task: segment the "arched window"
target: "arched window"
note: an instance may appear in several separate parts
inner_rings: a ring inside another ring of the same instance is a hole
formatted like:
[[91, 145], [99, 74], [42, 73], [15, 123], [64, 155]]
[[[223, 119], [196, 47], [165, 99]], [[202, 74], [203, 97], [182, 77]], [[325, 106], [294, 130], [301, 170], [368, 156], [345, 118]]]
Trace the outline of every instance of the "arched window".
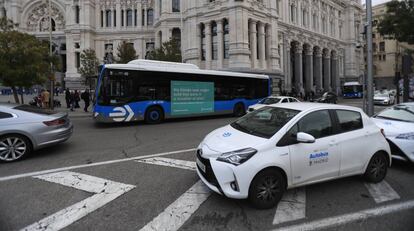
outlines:
[[217, 30], [217, 26], [216, 22], [213, 21], [211, 25], [212, 43], [212, 60], [217, 60], [218, 56], [218, 41]]
[[172, 0], [172, 12], [180, 12], [180, 0]]
[[153, 9], [148, 9], [147, 12], [147, 25], [153, 25]]
[[132, 26], [132, 11], [133, 10], [129, 9], [125, 12], [127, 12], [127, 21], [126, 26]]
[[112, 18], [112, 14], [111, 10], [106, 10], [106, 27], [111, 27]]
[[224, 51], [223, 57], [224, 59], [228, 59], [229, 57], [229, 44], [230, 40], [229, 29], [229, 24], [226, 18], [225, 20], [224, 18], [223, 23], [223, 31], [224, 35], [223, 39], [224, 39], [223, 43]]
[[206, 41], [205, 30], [205, 26], [206, 25], [202, 24], [200, 26], [200, 30], [201, 36], [200, 34], [201, 40], [201, 60], [205, 60], [206, 54]]

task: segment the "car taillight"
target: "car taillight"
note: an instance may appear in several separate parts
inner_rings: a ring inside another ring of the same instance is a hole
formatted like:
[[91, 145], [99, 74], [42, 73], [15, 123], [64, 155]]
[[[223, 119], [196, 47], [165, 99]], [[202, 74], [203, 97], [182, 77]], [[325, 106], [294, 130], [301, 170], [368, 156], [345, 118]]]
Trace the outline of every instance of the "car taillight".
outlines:
[[385, 134], [384, 129], [381, 128], [380, 130], [382, 135], [385, 137], [383, 138], [386, 138]]
[[66, 123], [66, 120], [64, 119], [55, 119], [57, 120], [48, 121], [44, 121], [43, 123], [48, 126], [51, 126], [62, 125]]

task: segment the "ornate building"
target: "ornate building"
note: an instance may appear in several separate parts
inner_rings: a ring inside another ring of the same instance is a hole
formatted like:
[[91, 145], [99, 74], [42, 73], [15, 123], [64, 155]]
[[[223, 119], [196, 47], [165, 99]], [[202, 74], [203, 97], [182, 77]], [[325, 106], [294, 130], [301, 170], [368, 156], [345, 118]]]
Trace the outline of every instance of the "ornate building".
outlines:
[[47, 0], [0, 0], [0, 12], [20, 25], [19, 29], [43, 39], [47, 39], [49, 27], [53, 29], [53, 41], [65, 64], [64, 70], [66, 85], [72, 87], [80, 87], [80, 76], [77, 72], [81, 51], [88, 48], [93, 48], [102, 62], [111, 62], [120, 42], [125, 41], [133, 44], [140, 58], [146, 58], [148, 52], [173, 37], [180, 40], [184, 62], [196, 64], [201, 68], [261, 73], [272, 76], [274, 92], [295, 90], [302, 93], [320, 90], [329, 90], [338, 91], [341, 81], [358, 80], [363, 66], [363, 58], [357, 44], [359, 40], [359, 32], [362, 25], [362, 7], [359, 0], [134, 0], [51, 0], [52, 25], [49, 26]]

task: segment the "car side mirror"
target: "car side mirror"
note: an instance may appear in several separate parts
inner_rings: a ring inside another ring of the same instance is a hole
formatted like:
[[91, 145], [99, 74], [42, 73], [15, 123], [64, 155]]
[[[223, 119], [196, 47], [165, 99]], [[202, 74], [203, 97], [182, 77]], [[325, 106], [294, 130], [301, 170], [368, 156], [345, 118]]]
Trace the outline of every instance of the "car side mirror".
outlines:
[[296, 138], [299, 143], [313, 143], [315, 142], [315, 138], [311, 135], [303, 132], [299, 132], [298, 134], [297, 132]]

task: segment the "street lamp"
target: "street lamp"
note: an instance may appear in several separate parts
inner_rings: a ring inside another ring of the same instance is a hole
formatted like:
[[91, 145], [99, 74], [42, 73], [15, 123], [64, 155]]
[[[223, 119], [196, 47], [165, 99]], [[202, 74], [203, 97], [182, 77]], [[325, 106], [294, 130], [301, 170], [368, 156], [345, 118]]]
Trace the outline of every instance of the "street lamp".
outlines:
[[50, 100], [49, 105], [52, 110], [54, 109], [54, 82], [52, 56], [52, 19], [51, 4], [51, 0], [45, 0], [43, 1], [47, 1], [48, 7], [49, 26], [49, 46], [50, 70], [50, 74], [49, 78], [50, 82]]
[[372, 54], [373, 50], [372, 37], [372, 0], [367, 0], [366, 3], [366, 10], [367, 20], [366, 24], [367, 32], [366, 36], [367, 40], [367, 97], [368, 105], [367, 112], [368, 116], [372, 116], [374, 114], [373, 99], [373, 58]]

